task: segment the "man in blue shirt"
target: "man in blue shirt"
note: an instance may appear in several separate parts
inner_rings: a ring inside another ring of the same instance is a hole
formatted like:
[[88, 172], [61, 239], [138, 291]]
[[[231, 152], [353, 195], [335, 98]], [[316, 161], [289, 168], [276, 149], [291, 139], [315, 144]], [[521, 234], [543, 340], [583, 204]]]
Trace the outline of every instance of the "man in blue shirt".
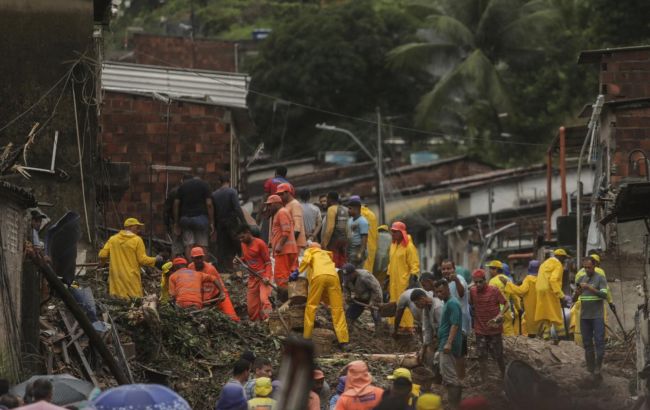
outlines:
[[[462, 392], [462, 385], [458, 376], [457, 371], [456, 362], [462, 355], [462, 312], [460, 303], [450, 294], [449, 284], [444, 278], [435, 283], [434, 288], [436, 294], [444, 303], [440, 325], [438, 329], [438, 339], [439, 343], [438, 347], [440, 372], [448, 391], [448, 399], [452, 408], [457, 408], [461, 400]], [[411, 295], [411, 300], [421, 309], [431, 308], [432, 300], [428, 297], [424, 291], [415, 290]]]
[[369, 228], [369, 224], [366, 218], [361, 215], [361, 202], [358, 200], [352, 200], [348, 202], [349, 215], [350, 217], [348, 220], [348, 230], [350, 233], [350, 238], [348, 246], [348, 262], [352, 264], [357, 268], [363, 268], [363, 266], [367, 257], [367, 244]]

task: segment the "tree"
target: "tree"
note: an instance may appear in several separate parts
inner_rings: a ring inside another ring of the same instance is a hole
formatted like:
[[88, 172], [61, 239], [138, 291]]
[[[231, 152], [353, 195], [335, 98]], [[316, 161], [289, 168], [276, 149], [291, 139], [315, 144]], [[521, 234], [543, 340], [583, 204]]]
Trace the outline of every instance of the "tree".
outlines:
[[[489, 128], [498, 133], [502, 130], [502, 113], [512, 113], [513, 109], [511, 94], [503, 79], [503, 75], [509, 68], [543, 53], [543, 34], [556, 22], [558, 15], [555, 9], [543, 0], [524, 1], [520, 0], [439, 0], [429, 7], [425, 4], [415, 5], [416, 13], [427, 15], [418, 34], [420, 41], [408, 43], [391, 50], [388, 56], [392, 67], [399, 69], [424, 69], [437, 79], [431, 90], [422, 96], [416, 110], [415, 125], [429, 129], [443, 129], [466, 133], [474, 129]], [[483, 124], [467, 123], [473, 118], [480, 118]]]
[[[318, 144], [332, 139], [330, 135], [314, 142], [316, 123], [326, 120], [332, 122], [341, 118], [327, 115], [326, 110], [353, 116], [362, 116], [374, 112], [377, 105], [391, 112], [402, 113], [412, 109], [425, 82], [420, 78], [393, 72], [386, 67], [385, 58], [387, 52], [399, 44], [407, 41], [415, 29], [415, 20], [398, 8], [385, 6], [375, 8], [371, 0], [358, 0], [313, 11], [307, 10], [297, 18], [276, 26], [261, 48], [258, 59], [250, 71], [252, 76], [251, 88], [264, 94], [252, 93], [250, 102], [257, 127], [267, 147], [275, 150], [276, 155], [286, 158], [287, 154], [305, 151], [304, 141], [309, 140], [313, 154], [319, 150]], [[370, 128], [361, 122], [357, 126], [362, 134]], [[289, 104], [279, 103], [269, 96], [293, 102]], [[304, 107], [306, 106], [318, 108], [321, 112]]]

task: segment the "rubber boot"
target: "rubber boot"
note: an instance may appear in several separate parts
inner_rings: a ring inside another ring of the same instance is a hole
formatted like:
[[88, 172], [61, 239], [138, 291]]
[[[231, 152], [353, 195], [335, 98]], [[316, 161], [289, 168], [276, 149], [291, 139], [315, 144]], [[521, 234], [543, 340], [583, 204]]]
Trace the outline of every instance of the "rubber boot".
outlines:
[[595, 369], [595, 360], [594, 353], [585, 351], [585, 358], [587, 370], [589, 373], [593, 374]]
[[462, 386], [455, 386], [451, 385], [447, 387], [448, 393], [448, 400], [452, 409], [458, 409], [462, 398]]

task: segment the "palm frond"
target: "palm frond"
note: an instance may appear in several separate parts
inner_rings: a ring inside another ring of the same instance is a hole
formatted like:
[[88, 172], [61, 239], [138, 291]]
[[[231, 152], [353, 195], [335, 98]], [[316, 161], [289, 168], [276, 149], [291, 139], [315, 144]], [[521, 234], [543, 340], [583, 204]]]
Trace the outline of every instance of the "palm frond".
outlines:
[[525, 49], [530, 50], [534, 50], [538, 49], [546, 37], [546, 33], [560, 25], [562, 17], [558, 11], [554, 9], [545, 9], [518, 18], [502, 28], [499, 33], [500, 42], [503, 50]]
[[443, 38], [449, 42], [458, 46], [473, 48], [475, 45], [474, 33], [462, 22], [451, 16], [445, 15], [434, 15], [427, 18], [428, 26]]
[[429, 64], [436, 54], [449, 52], [459, 48], [453, 44], [439, 44], [420, 42], [406, 44], [399, 46], [388, 52], [387, 57], [388, 66], [393, 69], [406, 69], [421, 68]]

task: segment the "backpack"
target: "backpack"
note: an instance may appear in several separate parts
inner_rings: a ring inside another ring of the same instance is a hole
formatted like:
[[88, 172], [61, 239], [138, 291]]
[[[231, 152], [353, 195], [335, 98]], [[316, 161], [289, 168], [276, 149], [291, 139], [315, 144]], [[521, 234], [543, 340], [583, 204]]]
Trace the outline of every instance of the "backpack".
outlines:
[[350, 234], [348, 226], [349, 213], [348, 208], [342, 205], [338, 205], [337, 210], [335, 223], [334, 230], [332, 236], [333, 238], [349, 240]]

